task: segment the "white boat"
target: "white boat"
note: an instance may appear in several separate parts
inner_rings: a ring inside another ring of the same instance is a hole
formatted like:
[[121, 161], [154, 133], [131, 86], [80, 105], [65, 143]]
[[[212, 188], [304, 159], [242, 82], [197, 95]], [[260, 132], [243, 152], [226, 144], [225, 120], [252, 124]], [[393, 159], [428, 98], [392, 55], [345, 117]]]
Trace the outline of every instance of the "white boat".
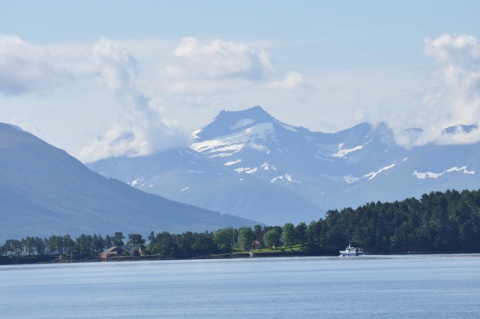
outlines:
[[350, 257], [363, 256], [364, 254], [363, 248], [353, 247], [349, 242], [349, 245], [344, 249], [346, 250], [340, 250], [340, 256], [338, 257]]

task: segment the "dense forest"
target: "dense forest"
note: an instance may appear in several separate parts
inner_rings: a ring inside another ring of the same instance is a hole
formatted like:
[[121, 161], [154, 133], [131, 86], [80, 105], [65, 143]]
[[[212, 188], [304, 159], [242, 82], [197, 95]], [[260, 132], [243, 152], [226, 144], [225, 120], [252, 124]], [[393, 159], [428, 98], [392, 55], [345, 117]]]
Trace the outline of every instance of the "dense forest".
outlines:
[[419, 199], [411, 198], [390, 203], [372, 202], [354, 209], [331, 210], [326, 213], [326, 217], [309, 223], [300, 223], [296, 226], [290, 223], [281, 226], [262, 226], [220, 229], [214, 232], [173, 234], [166, 232], [150, 233], [147, 239], [139, 234], [130, 234], [126, 237], [120, 232], [110, 235], [82, 235], [74, 240], [70, 235], [60, 236], [51, 236], [47, 238], [31, 237], [7, 240], [0, 248], [0, 256], [6, 257], [51, 256], [76, 259], [97, 258], [101, 252], [112, 246], [122, 247], [131, 254], [139, 254], [167, 258], [186, 258], [245, 251], [265, 247], [272, 251], [276, 250], [289, 252], [296, 245], [296, 252], [310, 255], [335, 254], [350, 242], [354, 245], [362, 247], [370, 254], [399, 253], [429, 253], [480, 252], [480, 191], [461, 191], [448, 190], [444, 192], [433, 192], [424, 195]]

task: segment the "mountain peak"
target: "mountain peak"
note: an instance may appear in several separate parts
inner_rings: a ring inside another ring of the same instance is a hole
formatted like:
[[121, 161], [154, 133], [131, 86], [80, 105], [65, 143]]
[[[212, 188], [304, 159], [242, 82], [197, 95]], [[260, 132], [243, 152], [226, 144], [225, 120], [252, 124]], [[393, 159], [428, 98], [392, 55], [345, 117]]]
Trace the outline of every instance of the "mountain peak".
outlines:
[[446, 128], [442, 133], [446, 135], [450, 135], [458, 133], [469, 133], [479, 128], [478, 127], [476, 124], [468, 125], [458, 124], [460, 125], [451, 126]]
[[236, 111], [229, 111], [223, 110], [208, 124], [202, 127], [199, 131], [195, 132], [196, 137], [200, 139], [208, 139], [220, 136], [226, 136], [238, 130], [247, 128], [257, 123], [272, 122], [276, 120], [260, 106], [255, 106], [246, 110]]
[[[208, 124], [198, 131], [197, 138], [190, 146], [191, 156], [182, 158], [163, 156], [163, 162], [158, 161], [155, 170], [145, 171], [146, 164], [139, 158], [130, 159], [129, 172], [125, 173], [125, 164], [110, 164], [118, 172], [110, 175], [143, 190], [217, 211], [235, 214], [244, 218], [252, 218], [271, 225], [309, 220], [321, 217], [322, 211], [350, 206], [355, 207], [369, 201], [393, 200], [420, 195], [425, 192], [450, 188], [478, 188], [479, 183], [477, 173], [480, 169], [480, 143], [472, 145], [439, 145], [431, 144], [408, 149], [397, 144], [392, 130], [385, 122], [373, 123], [360, 123], [350, 128], [332, 133], [312, 132], [306, 128], [291, 126], [275, 119], [258, 105], [243, 111], [222, 111]], [[475, 131], [477, 126], [459, 125], [447, 130], [452, 133]], [[421, 135], [422, 130], [413, 128], [404, 132], [412, 140]]]
[[265, 111], [262, 107], [257, 105], [257, 106], [252, 107], [244, 110], [236, 111], [228, 111], [224, 110], [220, 112], [218, 116], [214, 119], [217, 120], [224, 120], [233, 119], [250, 118], [256, 121], [266, 118], [268, 119], [272, 119], [272, 116]]
[[16, 129], [20, 131], [23, 131], [22, 128], [16, 125], [8, 123], [0, 123], [0, 125], [6, 125]]

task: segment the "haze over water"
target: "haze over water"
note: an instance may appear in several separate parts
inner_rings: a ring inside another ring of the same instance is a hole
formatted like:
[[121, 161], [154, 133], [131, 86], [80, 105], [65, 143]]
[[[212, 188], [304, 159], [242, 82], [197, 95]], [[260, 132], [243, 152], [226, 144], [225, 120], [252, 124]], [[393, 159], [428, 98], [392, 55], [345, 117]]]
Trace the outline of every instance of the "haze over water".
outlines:
[[269, 318], [348, 318], [477, 318], [480, 314], [480, 255], [425, 255], [421, 256], [366, 256], [362, 258], [315, 257], [305, 258], [260, 258], [244, 259], [89, 263], [16, 266], [0, 266], [0, 318], [244, 318], [248, 317]]

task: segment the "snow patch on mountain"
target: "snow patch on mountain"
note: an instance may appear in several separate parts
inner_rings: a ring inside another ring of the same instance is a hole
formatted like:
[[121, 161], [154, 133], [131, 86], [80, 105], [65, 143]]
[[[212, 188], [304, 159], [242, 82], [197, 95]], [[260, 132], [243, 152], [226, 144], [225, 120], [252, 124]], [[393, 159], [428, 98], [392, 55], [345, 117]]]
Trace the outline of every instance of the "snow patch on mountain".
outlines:
[[270, 183], [274, 183], [280, 180], [280, 181], [293, 182], [294, 180], [290, 174], [283, 174], [285, 175], [278, 176], [270, 180]]
[[261, 167], [263, 170], [267, 171], [271, 169], [271, 170], [276, 171], [277, 171], [277, 168], [275, 166], [271, 165], [267, 162], [266, 162], [262, 164]]
[[274, 128], [272, 123], [270, 122], [265, 122], [263, 123], [259, 123], [245, 130], [245, 134], [248, 136], [250, 135], [254, 135], [260, 138], [266, 138], [269, 133], [273, 133], [274, 132]]
[[211, 158], [218, 157], [227, 157], [231, 156], [236, 153], [237, 153], [242, 150], [245, 145], [241, 144], [236, 144], [238, 145], [232, 145], [225, 147], [216, 149], [217, 152], [222, 152], [224, 153], [220, 153], [210, 156]]
[[244, 119], [238, 122], [229, 128], [232, 130], [233, 130], [240, 129], [238, 128], [244, 127], [253, 123], [255, 123], [255, 120], [251, 119]]
[[221, 152], [230, 152], [235, 153], [239, 151], [244, 147], [244, 143], [235, 143], [231, 141], [227, 140], [222, 140], [216, 139], [218, 140], [210, 140], [202, 142], [195, 143], [191, 145], [191, 148], [198, 152], [214, 153]]
[[147, 184], [147, 182], [144, 182], [144, 178], [138, 178], [132, 181], [133, 182], [127, 183], [127, 184], [133, 187], [135, 187], [141, 189], [145, 187], [152, 188], [153, 188], [154, 184]]
[[256, 168], [238, 168], [234, 170], [235, 172], [240, 173], [253, 174], [259, 169], [255, 167]]
[[361, 179], [360, 178], [354, 177], [350, 175], [346, 175], [348, 176], [343, 176], [344, 181], [349, 184], [351, 184], [356, 182]]
[[[336, 153], [332, 154], [332, 157], [336, 157], [341, 158], [350, 153], [355, 151], [360, 150], [364, 147], [362, 146], [357, 146], [351, 149], [339, 149]], [[341, 148], [342, 143], [341, 145], [340, 143], [339, 148]]]
[[464, 166], [459, 168], [457, 167], [453, 167], [444, 171], [440, 173], [426, 172], [419, 172], [416, 170], [411, 174], [419, 179], [435, 178], [433, 179], [435, 179], [440, 177], [446, 173], [457, 172], [463, 172], [464, 174], [468, 174], [472, 175], [475, 174], [475, 171], [468, 171], [466, 166]]
[[332, 153], [336, 152], [338, 150], [335, 146], [331, 145], [326, 145], [316, 144], [316, 151], [314, 157], [315, 159], [319, 159], [319, 160], [331, 162], [334, 160], [330, 157], [332, 157]]
[[422, 173], [423, 172], [419, 172], [416, 170], [411, 174], [417, 177], [419, 179], [434, 178], [434, 179], [439, 177], [443, 175], [445, 172], [445, 171], [441, 173], [426, 172]]
[[241, 162], [242, 160], [240, 159], [238, 159], [234, 161], [230, 161], [224, 164], [226, 166], [230, 166]]
[[142, 178], [138, 178], [136, 179], [130, 183], [129, 184], [129, 185], [134, 187], [140, 182], [144, 180]]
[[388, 166], [382, 168], [376, 172], [372, 172], [365, 175], [363, 176], [371, 180], [376, 177], [379, 173], [386, 171], [396, 166], [396, 164], [392, 164]]
[[247, 146], [248, 147], [254, 150], [267, 152], [268, 154], [269, 150], [265, 145], [264, 145], [252, 142], [250, 143], [248, 143]]
[[294, 133], [298, 132], [298, 128], [297, 130], [295, 127], [282, 123], [281, 123], [284, 129], [289, 130], [287, 131], [296, 132]]
[[228, 157], [242, 150], [246, 146], [253, 149], [261, 151], [268, 151], [267, 147], [249, 140], [253, 139], [251, 138], [264, 139], [270, 134], [274, 132], [273, 124], [268, 122], [264, 123], [259, 123], [239, 132], [224, 136], [215, 139], [192, 143], [190, 147], [195, 151], [211, 155], [208, 157]]
[[473, 171], [468, 171], [466, 167], [467, 166], [464, 166], [460, 168], [455, 167], [448, 169], [447, 172], [462, 171], [463, 171], [464, 174], [468, 174], [472, 175], [476, 173]]
[[367, 144], [361, 145], [359, 145], [353, 148], [349, 149], [342, 149], [344, 143], [340, 143], [338, 147], [338, 151], [330, 156], [335, 157], [341, 158], [350, 153], [356, 151], [360, 150], [365, 146], [373, 140], [371, 140], [366, 143]]

